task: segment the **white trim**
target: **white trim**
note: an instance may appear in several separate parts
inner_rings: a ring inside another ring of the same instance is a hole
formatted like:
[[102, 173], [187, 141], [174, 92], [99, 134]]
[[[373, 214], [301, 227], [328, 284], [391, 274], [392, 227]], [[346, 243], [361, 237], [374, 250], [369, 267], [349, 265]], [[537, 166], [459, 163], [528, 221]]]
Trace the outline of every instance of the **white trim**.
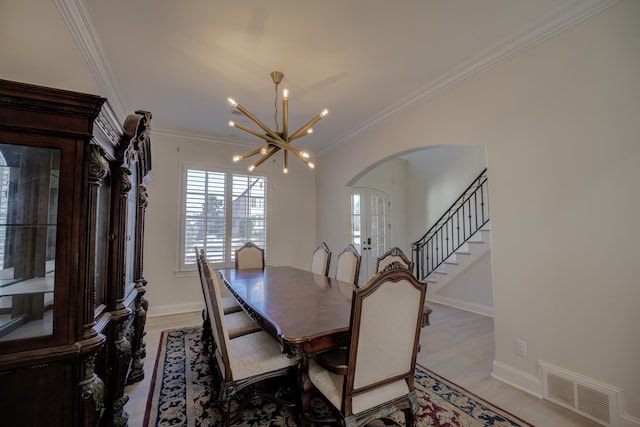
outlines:
[[427, 298], [427, 303], [432, 302], [460, 309], [482, 315], [492, 317], [494, 317], [494, 308], [490, 306], [486, 306], [472, 303], [465, 301], [436, 295], [432, 295]]
[[71, 34], [93, 74], [104, 95], [108, 100], [116, 115], [121, 118], [120, 123], [127, 116], [117, 83], [100, 42], [91, 20], [82, 0], [53, 0], [63, 18]]
[[150, 305], [147, 315], [148, 318], [162, 316], [188, 313], [195, 312], [201, 312], [204, 307], [204, 301], [200, 302], [196, 302], [173, 305], [157, 306]]
[[245, 141], [238, 139], [228, 139], [216, 137], [208, 135], [187, 132], [162, 128], [157, 128], [153, 127], [153, 135], [159, 135], [171, 138], [175, 138], [194, 142], [210, 144], [213, 143], [234, 146], [255, 148], [256, 142]]
[[542, 399], [543, 385], [541, 380], [535, 376], [502, 363], [494, 360], [493, 364], [492, 377], [534, 396]]

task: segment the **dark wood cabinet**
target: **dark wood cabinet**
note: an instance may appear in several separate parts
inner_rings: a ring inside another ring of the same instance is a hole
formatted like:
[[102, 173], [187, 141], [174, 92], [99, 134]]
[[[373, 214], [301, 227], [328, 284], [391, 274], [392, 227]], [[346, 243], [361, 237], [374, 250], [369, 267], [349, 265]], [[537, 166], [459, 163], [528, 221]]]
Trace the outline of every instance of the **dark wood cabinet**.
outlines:
[[0, 424], [15, 426], [127, 426], [125, 385], [143, 379], [144, 337], [147, 303], [145, 296], [147, 282], [143, 273], [144, 216], [147, 205], [146, 186], [151, 178], [150, 113], [140, 110], [128, 116], [123, 124], [118, 123], [106, 100], [98, 96], [0, 80]]

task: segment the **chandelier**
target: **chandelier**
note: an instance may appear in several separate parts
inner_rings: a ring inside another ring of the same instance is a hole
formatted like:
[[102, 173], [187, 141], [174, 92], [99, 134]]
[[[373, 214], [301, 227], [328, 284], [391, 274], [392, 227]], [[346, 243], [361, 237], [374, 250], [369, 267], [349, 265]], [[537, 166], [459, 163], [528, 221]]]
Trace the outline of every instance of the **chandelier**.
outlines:
[[321, 113], [315, 116], [299, 129], [289, 135], [288, 122], [288, 89], [283, 89], [282, 100], [282, 132], [278, 126], [277, 116], [278, 112], [278, 87], [284, 77], [283, 73], [279, 71], [274, 71], [270, 74], [274, 83], [276, 92], [274, 122], [275, 120], [275, 131], [271, 129], [233, 99], [228, 97], [228, 103], [263, 130], [264, 134], [239, 124], [233, 121], [229, 121], [229, 126], [239, 129], [257, 137], [264, 141], [260, 147], [235, 156], [232, 161], [237, 162], [257, 155], [261, 156], [247, 168], [252, 171], [279, 151], [283, 150], [283, 173], [288, 173], [288, 154], [291, 153], [312, 169], [316, 166], [309, 160], [310, 156], [307, 152], [295, 148], [289, 144], [299, 138], [313, 132], [312, 126], [329, 113], [325, 108]]

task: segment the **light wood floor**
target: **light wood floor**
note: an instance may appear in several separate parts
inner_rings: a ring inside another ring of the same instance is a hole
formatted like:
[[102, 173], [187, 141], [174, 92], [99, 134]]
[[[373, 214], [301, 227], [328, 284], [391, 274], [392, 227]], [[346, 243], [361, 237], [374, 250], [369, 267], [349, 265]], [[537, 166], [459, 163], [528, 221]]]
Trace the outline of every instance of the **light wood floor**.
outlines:
[[[422, 329], [421, 340], [421, 351], [418, 356], [418, 363], [426, 367], [494, 404], [539, 427], [599, 426], [598, 424], [547, 401], [537, 398], [499, 381], [491, 376], [491, 372], [494, 355], [494, 338], [492, 318], [437, 304], [429, 304], [433, 309], [430, 319], [432, 324]], [[202, 324], [200, 312], [194, 312], [185, 314], [147, 318], [145, 339], [147, 350], [145, 362], [145, 379], [139, 383], [124, 389], [130, 399], [125, 408], [129, 415], [129, 427], [138, 427], [142, 426], [152, 373], [156, 358], [160, 334], [162, 330]]]

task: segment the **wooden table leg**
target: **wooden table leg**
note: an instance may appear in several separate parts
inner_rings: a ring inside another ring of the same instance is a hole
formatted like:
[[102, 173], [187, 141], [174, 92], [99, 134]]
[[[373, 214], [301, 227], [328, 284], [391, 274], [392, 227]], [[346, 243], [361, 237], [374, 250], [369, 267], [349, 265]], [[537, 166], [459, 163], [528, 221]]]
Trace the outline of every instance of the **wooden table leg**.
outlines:
[[310, 407], [310, 398], [311, 384], [308, 376], [309, 360], [308, 356], [304, 355], [300, 360], [298, 375], [299, 379], [300, 401], [300, 406], [301, 426], [309, 426], [310, 424], [306, 417]]

